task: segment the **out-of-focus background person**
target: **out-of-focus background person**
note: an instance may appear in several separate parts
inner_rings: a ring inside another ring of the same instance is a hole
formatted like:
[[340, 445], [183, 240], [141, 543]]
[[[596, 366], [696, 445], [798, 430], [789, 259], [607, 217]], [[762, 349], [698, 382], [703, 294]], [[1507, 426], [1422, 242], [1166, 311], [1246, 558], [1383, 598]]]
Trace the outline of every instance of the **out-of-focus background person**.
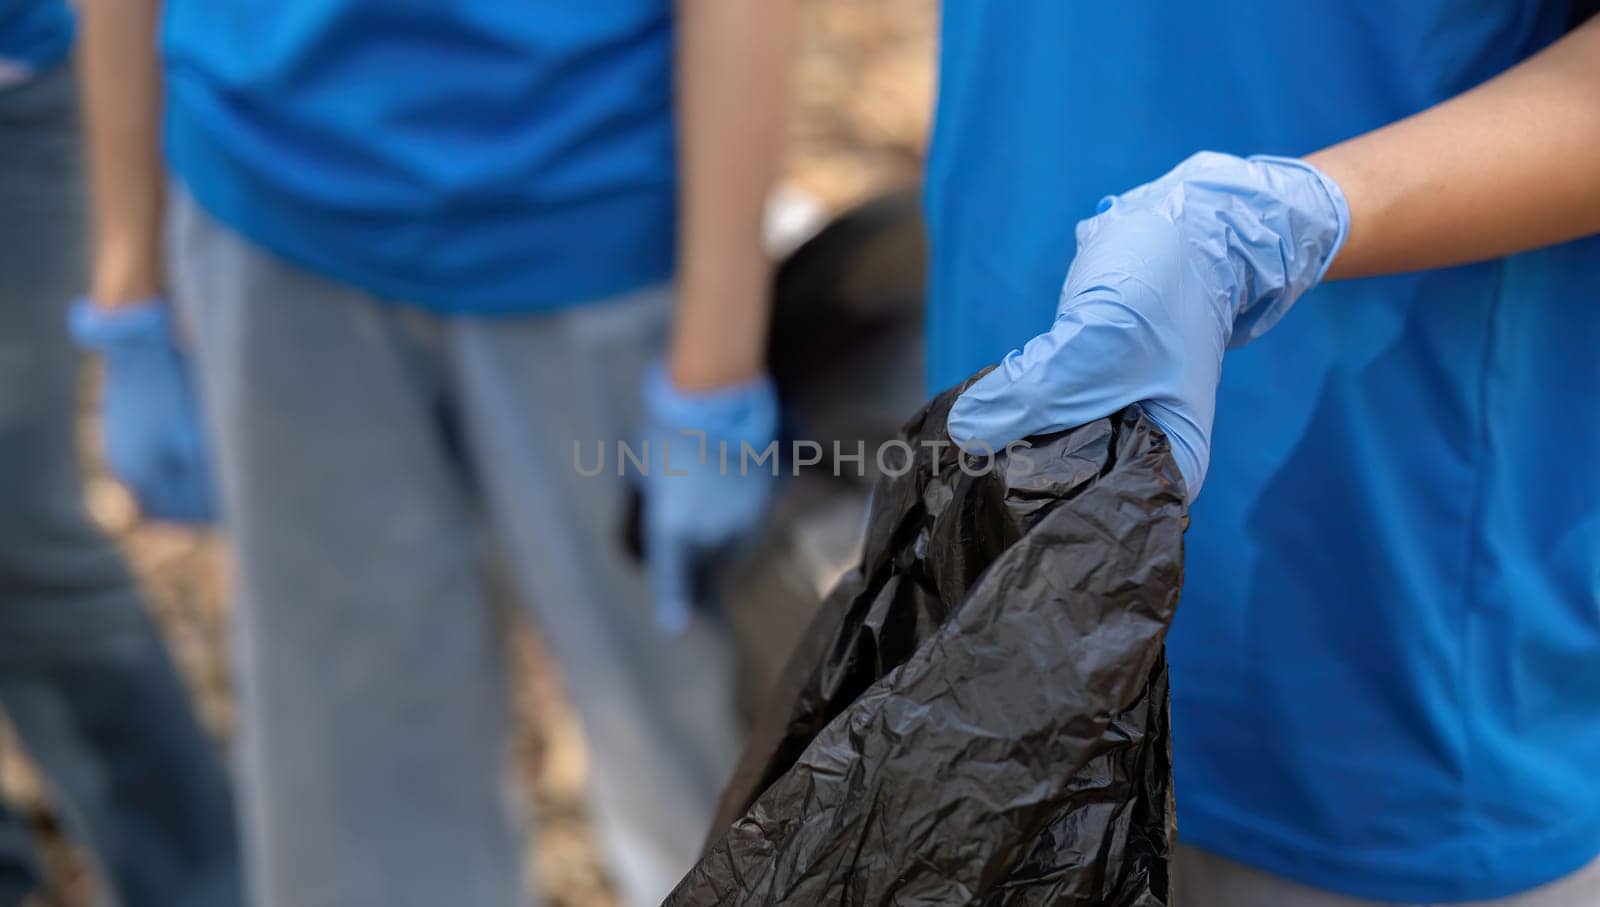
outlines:
[[[802, 237], [821, 211], [836, 211], [884, 190], [912, 186], [917, 179], [931, 98], [933, 6], [928, 0], [888, 0], [867, 6], [851, 0], [820, 0], [801, 5], [794, 95], [786, 110], [788, 139], [779, 245], [788, 246]], [[616, 900], [617, 867], [591, 830], [587, 792], [594, 754], [567, 702], [571, 685], [556, 668], [548, 645], [538, 645], [519, 628], [509, 627], [516, 727], [511, 756], [528, 806], [538, 815], [539, 835], [525, 842], [537, 885], [550, 904], [605, 905]], [[88, 500], [95, 518], [119, 540], [137, 571], [210, 729], [231, 737], [240, 727], [229, 680], [229, 559], [219, 536], [139, 519], [132, 499], [107, 477], [99, 444], [85, 450], [91, 469]], [[98, 901], [104, 881], [79, 847], [57, 835], [60, 800], [38, 782], [25, 754], [0, 727], [0, 786], [40, 838], [46, 889], [39, 903], [76, 907]], [[158, 295], [164, 284], [159, 227], [123, 232], [131, 247], [102, 243], [94, 276], [104, 281], [103, 296], [125, 295], [130, 302]], [[772, 633], [772, 617], [792, 624], [804, 614], [756, 615], [760, 658], [780, 658], [784, 633]], [[140, 155], [100, 160], [101, 173], [149, 172], [149, 158]], [[91, 387], [80, 417], [95, 424], [82, 436], [96, 442], [104, 425]], [[107, 33], [150, 34], [157, 25], [134, 22], [99, 30], [90, 22], [88, 40]], [[114, 130], [159, 128], [157, 121], [134, 116], [102, 117]], [[680, 832], [688, 847], [696, 847], [706, 830], [686, 821]], [[138, 192], [152, 184], [122, 179], [122, 192]], [[139, 72], [113, 56], [112, 72]], [[746, 702], [759, 700], [758, 684], [747, 682]], [[78, 275], [65, 292], [82, 292], [82, 277]], [[142, 210], [160, 213], [159, 194]], [[66, 310], [63, 296], [54, 317], [59, 326]], [[134, 109], [114, 104], [109, 113]]]
[[[58, 0], [8, 0], [0, 4], [0, 707], [58, 795], [72, 831], [90, 847], [117, 902], [128, 907], [221, 907], [241, 903], [231, 797], [220, 759], [191, 712], [186, 692], [122, 560], [86, 512], [76, 451], [78, 359], [68, 336], [68, 301], [85, 290], [79, 109], [69, 57], [75, 29], [72, 11]], [[37, 894], [42, 882], [30, 834], [19, 815], [0, 804], [0, 904], [12, 905]]]
[[[252, 899], [259, 904], [334, 907], [524, 903], [519, 845], [501, 781], [505, 736], [502, 597], [532, 616], [562, 664], [591, 747], [591, 805], [604, 855], [625, 903], [654, 904], [688, 866], [737, 744], [725, 645], [715, 623], [690, 620], [687, 583], [695, 558], [757, 520], [767, 491], [760, 479], [700, 471], [687, 481], [645, 481], [646, 543], [655, 592], [616, 541], [627, 488], [621, 477], [585, 478], [573, 469], [573, 441], [608, 443], [690, 427], [764, 447], [776, 430], [775, 400], [764, 370], [767, 269], [759, 228], [778, 153], [789, 24], [784, 2], [634, 0], [595, 5], [345, 0], [106, 0], [85, 5], [96, 222], [105, 265], [129, 270], [130, 292], [97, 294], [86, 321], [105, 332], [152, 332], [185, 322], [174, 359], [195, 369], [214, 448], [221, 505], [237, 560], [236, 637], [243, 831]], [[190, 505], [207, 466], [180, 437], [150, 437], [128, 484], [145, 509]], [[182, 382], [109, 368], [104, 406], [125, 401], [146, 434], [184, 431]]]

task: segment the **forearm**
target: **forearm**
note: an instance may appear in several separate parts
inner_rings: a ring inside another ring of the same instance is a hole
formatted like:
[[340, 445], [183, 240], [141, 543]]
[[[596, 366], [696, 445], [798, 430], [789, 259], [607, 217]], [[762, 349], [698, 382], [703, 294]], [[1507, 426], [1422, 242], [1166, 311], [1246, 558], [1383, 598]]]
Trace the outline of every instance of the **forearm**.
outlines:
[[1311, 155], [1308, 159], [1341, 186], [1351, 209], [1351, 230], [1328, 275], [1331, 280], [1447, 266], [1501, 256], [1600, 232], [1600, 21], [1591, 21], [1543, 52], [1472, 91], [1409, 118]]
[[164, 204], [164, 178], [160, 152], [160, 78], [155, 36], [161, 0], [85, 0], [81, 5], [80, 65], [91, 185], [94, 238], [91, 296], [100, 306], [113, 307], [158, 295], [164, 287], [160, 238]]
[[765, 199], [780, 165], [792, 31], [792, 0], [678, 0], [677, 93], [681, 195], [678, 300], [668, 367], [675, 385], [686, 391], [705, 390], [752, 379], [763, 371], [768, 313], [769, 264], [761, 241]]

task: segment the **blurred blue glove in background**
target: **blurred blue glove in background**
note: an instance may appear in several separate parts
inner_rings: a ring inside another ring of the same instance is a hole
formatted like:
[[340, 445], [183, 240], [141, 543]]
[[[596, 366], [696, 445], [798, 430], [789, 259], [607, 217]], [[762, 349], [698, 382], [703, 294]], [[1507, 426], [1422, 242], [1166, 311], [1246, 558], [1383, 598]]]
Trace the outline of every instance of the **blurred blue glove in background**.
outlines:
[[215, 518], [209, 457], [187, 361], [175, 345], [171, 315], [165, 301], [153, 300], [101, 311], [84, 299], [73, 304], [70, 316], [71, 333], [78, 344], [99, 354], [104, 364], [104, 386], [101, 414], [108, 465], [113, 475], [130, 490], [147, 518], [186, 523], [209, 523]]
[[658, 626], [672, 634], [687, 628], [694, 607], [694, 569], [700, 560], [757, 526], [772, 493], [774, 461], [769, 458], [759, 465], [741, 456], [741, 444], [748, 444], [754, 455], [766, 454], [777, 433], [778, 407], [774, 386], [767, 378], [707, 393], [685, 393], [674, 387], [664, 366], [657, 364], [648, 371], [644, 391], [649, 421], [646, 435], [651, 447], [651, 463], [644, 481], [644, 547], [654, 591]]
[[1077, 225], [1077, 256], [1070, 267], [1053, 326], [968, 389], [951, 408], [949, 434], [962, 448], [997, 451], [1023, 437], [1078, 426], [1140, 401], [1166, 434], [1192, 501], [1206, 478], [1217, 387], [1225, 348], [1244, 344], [1268, 330], [1322, 277], [1347, 235], [1350, 215], [1343, 194], [1332, 180], [1302, 160], [1270, 157], [1242, 158], [1202, 151], [1157, 180], [1102, 202], [1096, 216]]

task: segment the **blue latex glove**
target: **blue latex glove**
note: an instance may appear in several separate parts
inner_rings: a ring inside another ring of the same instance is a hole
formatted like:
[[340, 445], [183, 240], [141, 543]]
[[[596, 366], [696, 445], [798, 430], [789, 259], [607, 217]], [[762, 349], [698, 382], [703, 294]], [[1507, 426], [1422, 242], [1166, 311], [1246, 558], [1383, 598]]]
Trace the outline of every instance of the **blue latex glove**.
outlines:
[[1192, 502], [1203, 484], [1208, 465], [1216, 393], [1225, 348], [1244, 344], [1268, 330], [1322, 277], [1347, 235], [1350, 215], [1343, 194], [1332, 180], [1303, 161], [1268, 156], [1248, 159], [1202, 151], [1156, 181], [1102, 201], [1096, 216], [1077, 225], [1077, 255], [1069, 270], [1053, 326], [968, 389], [953, 405], [948, 422], [951, 438], [964, 448], [1000, 450], [1017, 439], [1085, 424], [1139, 401], [1168, 437]]
[[158, 299], [104, 311], [80, 299], [70, 310], [70, 329], [76, 343], [101, 355], [105, 377], [101, 414], [108, 464], [113, 475], [130, 490], [147, 518], [188, 523], [211, 523], [215, 514], [207, 449], [187, 362], [175, 345], [172, 321], [167, 305]]
[[[651, 464], [644, 481], [644, 547], [655, 595], [657, 625], [666, 632], [679, 633], [688, 626], [694, 607], [693, 579], [696, 562], [756, 527], [772, 494], [773, 459], [756, 466], [753, 456], [765, 453], [776, 435], [778, 416], [776, 393], [767, 378], [709, 393], [684, 393], [675, 388], [659, 363], [648, 371], [644, 391], [650, 424], [646, 434], [651, 446]], [[752, 459], [741, 459], [742, 442], [753, 450]]]

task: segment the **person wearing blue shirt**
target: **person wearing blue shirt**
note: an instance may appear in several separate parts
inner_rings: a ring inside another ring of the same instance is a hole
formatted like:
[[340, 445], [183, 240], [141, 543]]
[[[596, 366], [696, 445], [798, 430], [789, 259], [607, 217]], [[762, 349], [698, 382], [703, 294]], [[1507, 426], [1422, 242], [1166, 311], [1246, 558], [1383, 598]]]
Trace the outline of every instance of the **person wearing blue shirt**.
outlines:
[[73, 39], [75, 22], [71, 9], [64, 0], [4, 0], [0, 5], [0, 86], [16, 86], [39, 74], [57, 69], [68, 55]]
[[[65, 1], [0, 0], [0, 709], [49, 785], [70, 837], [92, 852], [106, 896], [127, 907], [236, 907], [243, 899], [229, 782], [218, 753], [196, 719], [184, 684], [122, 558], [85, 509], [77, 445], [80, 362], [72, 347], [67, 320], [70, 297], [82, 290], [84, 237], [81, 139], [76, 84], [69, 60], [75, 21]], [[32, 903], [48, 889], [21, 816], [0, 806], [0, 904]]]
[[978, 451], [1094, 419], [1138, 401], [1164, 429], [1192, 500], [1182, 606], [1170, 636], [1179, 839], [1173, 890], [1185, 907], [1307, 907], [1463, 903], [1551, 907], [1600, 905], [1600, 358], [1600, 238], [1600, 174], [1600, 23], [1563, 0], [1468, 0], [1151, 3], [952, 0], [944, 5], [941, 93], [925, 194], [931, 236], [930, 383], [938, 389], [999, 363], [954, 404], [948, 427], [959, 444]]
[[[759, 228], [782, 125], [787, 3], [711, 0], [508, 3], [494, 0], [85, 0], [84, 23], [98, 239], [92, 293], [74, 323], [85, 342], [108, 351], [104, 427], [117, 473], [149, 513], [197, 520], [219, 511], [234, 543], [242, 801], [251, 895], [260, 904], [308, 907], [525, 904], [518, 842], [504, 796], [504, 602], [532, 616], [561, 668], [587, 734], [592, 818], [622, 902], [655, 905], [693, 860], [737, 743], [724, 631], [694, 609], [694, 567], [758, 519], [772, 479], [724, 473], [694, 451], [697, 439], [767, 445], [777, 431], [774, 392], [764, 372], [767, 270]], [[620, 447], [651, 441], [642, 520], [649, 571], [634, 568], [620, 543], [628, 495]]]

